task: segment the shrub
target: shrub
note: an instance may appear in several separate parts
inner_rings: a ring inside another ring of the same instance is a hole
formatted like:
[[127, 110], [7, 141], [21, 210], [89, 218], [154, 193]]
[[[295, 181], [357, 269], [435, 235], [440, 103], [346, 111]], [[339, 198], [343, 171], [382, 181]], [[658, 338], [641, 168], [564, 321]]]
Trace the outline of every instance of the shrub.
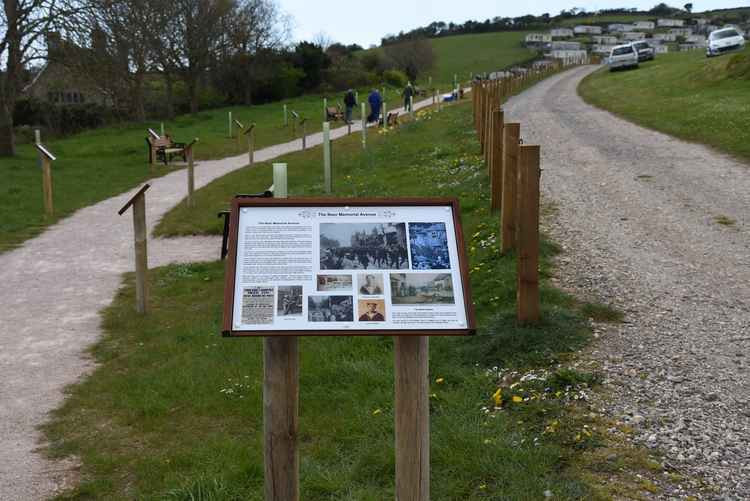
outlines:
[[388, 70], [383, 73], [383, 79], [387, 84], [398, 88], [403, 87], [407, 84], [408, 80], [407, 75], [403, 72], [399, 70]]

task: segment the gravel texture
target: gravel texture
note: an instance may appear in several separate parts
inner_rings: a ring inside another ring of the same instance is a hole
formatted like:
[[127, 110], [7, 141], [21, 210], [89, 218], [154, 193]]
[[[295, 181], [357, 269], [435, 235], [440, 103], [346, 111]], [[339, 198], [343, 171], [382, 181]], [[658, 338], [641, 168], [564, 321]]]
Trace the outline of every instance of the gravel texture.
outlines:
[[542, 145], [542, 187], [545, 200], [556, 209], [544, 222], [545, 229], [563, 247], [557, 279], [562, 286], [583, 297], [611, 304], [625, 313], [624, 324], [596, 325], [597, 340], [585, 356], [600, 365], [610, 397], [602, 402], [611, 417], [634, 428], [632, 440], [664, 454], [666, 469], [684, 476], [660, 495], [671, 500], [692, 495], [701, 499], [750, 500], [750, 167], [713, 150], [645, 129], [584, 103], [575, 90], [581, 79], [596, 68], [588, 66], [555, 75], [507, 103], [506, 121], [520, 121], [523, 141]]
[[[74, 383], [93, 368], [93, 363], [83, 352], [101, 335], [99, 311], [110, 304], [121, 282], [121, 274], [134, 269], [132, 216], [130, 211], [120, 217], [116, 212], [136, 192], [137, 188], [78, 211], [19, 248], [0, 255], [0, 413], [0, 501], [28, 501], [46, 498], [75, 483], [77, 466], [73, 460], [57, 462], [48, 460], [37, 449], [44, 446], [38, 427], [47, 419], [48, 413], [61, 403], [65, 386]], [[175, 262], [191, 262], [219, 259], [221, 237], [196, 237], [175, 239], [150, 239], [148, 243], [149, 266], [153, 267]], [[164, 214], [183, 199], [186, 193], [186, 170], [181, 170], [149, 181], [151, 187], [146, 194], [147, 223], [150, 231]], [[195, 180], [196, 188], [247, 164], [246, 154], [221, 160], [196, 163]], [[256, 151], [255, 161], [261, 162], [301, 149], [301, 139]], [[322, 132], [308, 136], [307, 145], [312, 146], [322, 143]], [[347, 134], [346, 126], [331, 130], [332, 140]], [[414, 104], [415, 110], [431, 104], [430, 99]], [[352, 125], [352, 132], [361, 131], [360, 123]]]

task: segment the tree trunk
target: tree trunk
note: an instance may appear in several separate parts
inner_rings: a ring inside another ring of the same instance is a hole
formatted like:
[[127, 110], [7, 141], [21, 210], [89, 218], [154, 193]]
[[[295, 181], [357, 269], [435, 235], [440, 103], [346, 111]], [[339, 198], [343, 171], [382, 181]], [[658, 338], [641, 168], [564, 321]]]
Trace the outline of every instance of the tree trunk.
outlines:
[[15, 141], [13, 125], [12, 107], [6, 100], [2, 99], [0, 103], [0, 157], [10, 157], [15, 155]]
[[189, 75], [187, 83], [190, 103], [190, 110], [191, 114], [197, 114], [199, 110], [198, 89], [198, 80], [196, 75]]
[[132, 87], [132, 93], [133, 105], [135, 113], [135, 117], [137, 121], [143, 122], [146, 118], [144, 102], [143, 87], [144, 74], [141, 70], [137, 70], [134, 76]]

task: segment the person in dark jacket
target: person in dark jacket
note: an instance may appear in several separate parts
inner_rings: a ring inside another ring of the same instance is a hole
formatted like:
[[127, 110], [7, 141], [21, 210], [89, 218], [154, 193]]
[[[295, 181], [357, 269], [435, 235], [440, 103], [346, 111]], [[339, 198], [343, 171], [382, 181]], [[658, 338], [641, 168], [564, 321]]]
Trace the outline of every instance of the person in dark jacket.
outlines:
[[371, 109], [370, 114], [367, 119], [368, 123], [377, 122], [380, 116], [382, 105], [382, 97], [377, 89], [373, 89], [371, 93], [369, 94], [368, 99]]
[[404, 111], [411, 111], [412, 99], [414, 95], [414, 89], [411, 83], [412, 82], [408, 82], [402, 94], [404, 99]]
[[357, 105], [355, 93], [352, 89], [349, 89], [344, 97], [345, 113], [345, 119], [347, 124], [352, 123], [352, 115], [354, 107]]

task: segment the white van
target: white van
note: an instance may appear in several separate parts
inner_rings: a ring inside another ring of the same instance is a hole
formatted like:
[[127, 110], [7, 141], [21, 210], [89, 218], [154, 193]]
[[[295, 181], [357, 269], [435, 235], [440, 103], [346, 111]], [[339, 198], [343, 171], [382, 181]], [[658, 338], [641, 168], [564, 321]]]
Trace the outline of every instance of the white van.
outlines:
[[614, 47], [611, 51], [608, 60], [608, 65], [611, 72], [617, 69], [623, 68], [638, 67], [638, 52], [632, 45], [628, 44], [629, 45], [622, 45]]
[[708, 39], [707, 57], [715, 56], [733, 50], [742, 50], [745, 45], [745, 38], [734, 28], [723, 28], [725, 29], [716, 30], [711, 32]]

